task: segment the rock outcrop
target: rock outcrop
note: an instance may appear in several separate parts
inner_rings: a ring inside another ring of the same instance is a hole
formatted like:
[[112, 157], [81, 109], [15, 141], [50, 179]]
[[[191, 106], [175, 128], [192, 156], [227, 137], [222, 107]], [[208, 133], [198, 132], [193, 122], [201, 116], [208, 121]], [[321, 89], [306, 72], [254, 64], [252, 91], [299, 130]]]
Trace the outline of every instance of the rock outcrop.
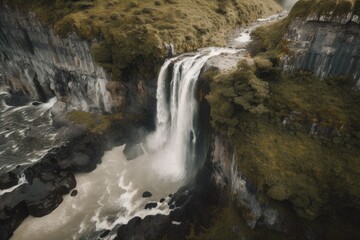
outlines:
[[[74, 136], [63, 145], [50, 150], [41, 160], [23, 170], [23, 175], [24, 180], [20, 183], [11, 191], [6, 192], [0, 195], [0, 240], [9, 239], [14, 231], [28, 215], [39, 217], [46, 215], [53, 211], [63, 200], [63, 195], [68, 194], [74, 189], [76, 185], [75, 174], [81, 172], [89, 172], [95, 169], [97, 164], [101, 163], [101, 159], [105, 150], [109, 150], [114, 144], [121, 145], [129, 136], [134, 126], [114, 126], [102, 135], [91, 134], [86, 131], [83, 131]], [[11, 173], [2, 176], [1, 183], [7, 184], [7, 179], [11, 177]], [[71, 193], [72, 197], [77, 194], [76, 190]], [[21, 168], [12, 171], [22, 171]]]
[[24, 219], [29, 215], [37, 217], [43, 216], [53, 211], [63, 200], [62, 196], [69, 193], [77, 184], [73, 173], [92, 171], [101, 160], [102, 154], [106, 147], [106, 142], [100, 137], [90, 137], [85, 134], [73, 139], [67, 144], [51, 151], [38, 162], [24, 171], [24, 177], [26, 180], [12, 191], [0, 195], [0, 239], [9, 239], [13, 232]]
[[45, 101], [50, 98], [56, 96], [58, 100], [66, 103], [69, 107], [84, 110], [96, 110], [111, 112], [114, 107], [114, 103], [107, 89], [108, 82], [104, 71], [93, 62], [90, 51], [91, 42], [84, 41], [74, 34], [66, 38], [61, 38], [55, 35], [53, 31], [48, 27], [41, 24], [34, 14], [31, 13], [25, 14], [2, 6], [0, 10], [0, 62], [1, 84], [10, 88], [11, 93], [21, 93], [39, 101]]
[[325, 16], [309, 16], [306, 20], [298, 19], [290, 23], [289, 30], [284, 37], [287, 42], [287, 46], [290, 53], [283, 57], [283, 68], [287, 71], [292, 72], [296, 70], [305, 70], [313, 72], [317, 77], [322, 78], [332, 76], [351, 76], [356, 82], [356, 88], [360, 88], [360, 30], [358, 17], [350, 15], [350, 17], [338, 18], [333, 19]]

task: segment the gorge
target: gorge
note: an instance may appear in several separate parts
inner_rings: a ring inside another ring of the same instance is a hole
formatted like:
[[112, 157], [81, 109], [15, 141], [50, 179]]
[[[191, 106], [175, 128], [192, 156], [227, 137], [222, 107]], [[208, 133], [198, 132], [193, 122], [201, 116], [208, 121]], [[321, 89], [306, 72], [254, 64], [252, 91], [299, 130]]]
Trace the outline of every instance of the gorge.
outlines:
[[[197, 1], [189, 10], [187, 1], [131, 1], [99, 1], [75, 1], [44, 4], [40, 1], [21, 7], [16, 2], [0, 1], [0, 79], [2, 91], [0, 158], [0, 239], [358, 239], [360, 234], [357, 228], [360, 218], [359, 157], [360, 135], [359, 120], [358, 11], [358, 1], [301, 1], [297, 2], [285, 1], [285, 9], [294, 6], [288, 16], [275, 2], [215, 1], [204, 5]], [[207, 21], [198, 25], [178, 25], [194, 10]], [[166, 27], [161, 23], [163, 15], [170, 22]], [[48, 8], [56, 12], [52, 17], [46, 16]], [[134, 21], [138, 24], [133, 33], [130, 29]], [[173, 19], [165, 12], [174, 10]], [[339, 14], [340, 5], [346, 9]], [[239, 29], [231, 33], [236, 25]]]

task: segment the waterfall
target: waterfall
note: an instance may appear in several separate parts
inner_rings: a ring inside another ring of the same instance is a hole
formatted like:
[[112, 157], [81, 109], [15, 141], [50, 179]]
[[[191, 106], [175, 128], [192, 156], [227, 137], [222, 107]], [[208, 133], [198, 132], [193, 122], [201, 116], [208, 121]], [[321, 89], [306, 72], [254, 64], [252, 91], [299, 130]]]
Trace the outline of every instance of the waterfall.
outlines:
[[[187, 54], [170, 59], [165, 62], [160, 71], [158, 79], [157, 98], [157, 110], [156, 129], [155, 133], [149, 136], [147, 142], [146, 146], [149, 152], [162, 151], [160, 159], [167, 159], [166, 167], [167, 171], [161, 171], [173, 175], [172, 177], [179, 178], [192, 177], [196, 172], [196, 167], [201, 159], [196, 159], [196, 145], [201, 137], [197, 129], [198, 105], [196, 97], [196, 87], [199, 76], [204, 65], [211, 57], [219, 55], [223, 53], [236, 53], [238, 50], [227, 48], [205, 48], [194, 54]], [[155, 165], [156, 170], [165, 166]], [[168, 171], [170, 168], [174, 171]]]

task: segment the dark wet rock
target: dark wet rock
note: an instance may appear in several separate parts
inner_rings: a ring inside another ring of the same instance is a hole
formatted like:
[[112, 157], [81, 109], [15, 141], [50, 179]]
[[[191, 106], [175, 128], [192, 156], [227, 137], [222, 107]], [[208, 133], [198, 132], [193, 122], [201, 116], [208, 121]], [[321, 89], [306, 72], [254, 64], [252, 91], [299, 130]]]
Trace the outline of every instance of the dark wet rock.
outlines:
[[171, 198], [173, 197], [173, 194], [169, 194], [168, 197]]
[[160, 199], [160, 203], [162, 203], [166, 200], [163, 198], [162, 198]]
[[122, 225], [118, 230], [117, 237], [114, 239], [118, 240], [135, 239], [131, 236], [134, 236], [136, 233], [139, 225], [141, 224], [142, 220], [140, 217], [136, 217], [132, 219], [125, 225]]
[[152, 209], [157, 207], [157, 203], [148, 203], [145, 205], [145, 209]]
[[66, 138], [69, 139], [67, 143], [51, 150], [38, 162], [31, 166], [24, 169], [19, 168], [16, 173], [23, 170], [28, 182], [20, 186], [13, 191], [0, 196], [0, 240], [9, 238], [22, 221], [29, 215], [40, 217], [50, 213], [63, 201], [63, 195], [68, 194], [75, 188], [76, 182], [74, 174], [80, 172], [89, 172], [95, 169], [100, 162], [104, 152], [114, 146], [114, 144], [121, 145], [128, 139], [128, 136], [132, 130], [139, 127], [134, 124], [131, 126], [120, 126], [114, 125], [109, 132], [103, 135], [93, 135], [83, 131], [73, 133]]
[[36, 176], [31, 180], [31, 184], [26, 184], [23, 190], [23, 194], [19, 196], [26, 202], [29, 212], [29, 214], [35, 217], [40, 217], [50, 213], [61, 203], [63, 199], [62, 196], [69, 193], [76, 185], [76, 181], [74, 175], [71, 173], [61, 172], [56, 176], [49, 176], [49, 173], [44, 179], [44, 176], [40, 176], [35, 172]]
[[14, 93], [10, 95], [5, 99], [5, 103], [10, 106], [14, 106], [16, 107], [23, 106], [27, 104], [31, 101], [31, 98], [28, 96], [22, 93]]
[[0, 177], [0, 188], [1, 190], [10, 188], [18, 184], [18, 180], [15, 174], [11, 172], [9, 172], [1, 176]]
[[152, 194], [150, 192], [146, 191], [142, 194], [143, 199], [144, 198], [148, 198], [152, 196]]
[[42, 164], [47, 164], [54, 165], [58, 169], [76, 172], [89, 172], [95, 169], [97, 164], [100, 162], [101, 158], [106, 147], [106, 139], [102, 136], [92, 135], [87, 133], [75, 138], [67, 144], [53, 149], [41, 160]]
[[129, 221], [127, 225], [120, 226], [116, 240], [149, 239], [147, 240], [159, 239], [169, 239], [176, 240], [185, 239], [186, 234], [187, 230], [186, 226], [178, 226], [171, 223], [170, 216], [158, 215], [154, 216], [148, 216], [143, 219], [137, 217]]
[[111, 230], [107, 230], [103, 232], [100, 236], [100, 238], [104, 238], [109, 235], [110, 231]]
[[78, 192], [77, 190], [73, 190], [70, 195], [73, 196], [71, 197], [77, 196]]
[[[168, 216], [160, 215], [152, 216], [148, 216], [143, 219], [137, 217], [129, 221], [128, 225], [122, 225], [118, 230], [118, 234], [116, 239], [120, 240], [135, 239], [173, 239], [177, 240], [184, 239], [189, 235], [192, 228], [195, 228], [197, 233], [204, 227], [208, 227], [210, 225], [211, 217], [211, 208], [218, 203], [214, 196], [216, 196], [216, 187], [210, 179], [211, 176], [209, 168], [205, 168], [198, 173], [194, 183], [191, 183], [183, 187], [176, 193], [171, 195], [173, 204], [168, 207], [173, 210]], [[176, 200], [182, 203], [180, 207], [175, 207]], [[175, 222], [181, 222], [181, 224], [172, 224]]]
[[129, 160], [133, 160], [144, 154], [144, 152], [142, 146], [139, 144], [127, 144], [124, 149], [123, 152], [126, 156], [128, 161]]
[[34, 106], [38, 106], [42, 103], [38, 102], [33, 102], [32, 105]]
[[22, 201], [14, 207], [10, 209], [1, 209], [0, 212], [0, 240], [8, 240], [13, 234], [13, 232], [28, 215], [28, 210], [26, 205], [24, 201]]
[[184, 205], [189, 199], [190, 195], [189, 191], [185, 191], [183, 192], [178, 192], [174, 194], [173, 198], [169, 201], [169, 205], [175, 205], [175, 207], [178, 207]]
[[[74, 138], [65, 145], [54, 149], [44, 156], [41, 160], [25, 170], [24, 173], [29, 183], [24, 184], [17, 188], [12, 192], [0, 196], [0, 216], [2, 212], [7, 221], [3, 222], [0, 218], [0, 229], [5, 227], [7, 232], [12, 233], [26, 216], [29, 215], [36, 217], [40, 217], [48, 214], [54, 210], [63, 200], [63, 195], [70, 193], [71, 189], [75, 188], [76, 182], [74, 175], [75, 172], [88, 172], [96, 168], [96, 165], [100, 162], [104, 151], [106, 150], [107, 142], [104, 138], [97, 136], [91, 136], [85, 134]], [[20, 203], [24, 205], [27, 211], [17, 209], [17, 207]], [[83, 154], [90, 157], [85, 161]], [[25, 217], [17, 215], [21, 213], [26, 215]]]

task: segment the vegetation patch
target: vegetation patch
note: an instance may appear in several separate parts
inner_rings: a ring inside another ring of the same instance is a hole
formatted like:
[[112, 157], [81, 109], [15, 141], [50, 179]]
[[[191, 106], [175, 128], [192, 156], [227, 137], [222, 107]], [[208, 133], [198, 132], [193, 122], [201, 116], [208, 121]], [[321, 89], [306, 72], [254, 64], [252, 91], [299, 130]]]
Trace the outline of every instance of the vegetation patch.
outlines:
[[[212, 125], [218, 133], [227, 136], [235, 150], [238, 166], [241, 173], [257, 186], [259, 190], [272, 199], [291, 202], [298, 214], [303, 217], [313, 219], [322, 214], [329, 213], [343, 207], [349, 207], [360, 208], [360, 160], [360, 94], [352, 89], [353, 84], [351, 79], [341, 77], [329, 78], [321, 81], [308, 72], [299, 72], [288, 74], [280, 73], [276, 68], [271, 66], [272, 61], [263, 54], [254, 59], [241, 62], [238, 68], [229, 73], [221, 73], [212, 71], [208, 78], [212, 78], [210, 94], [207, 98], [211, 106]], [[316, 125], [316, 130], [308, 128]], [[324, 134], [320, 134], [321, 129], [325, 129]]]
[[165, 43], [173, 43], [178, 53], [195, 50], [200, 47], [211, 46], [225, 46], [228, 33], [237, 26], [244, 25], [255, 20], [259, 17], [272, 14], [281, 11], [280, 6], [273, 0], [216, 0], [212, 1], [170, 0], [147, 0], [143, 1], [133, 0], [87, 0], [82, 1], [64, 0], [37, 0], [31, 1], [11, 0], [0, 0], [0, 4], [5, 3], [22, 11], [34, 11], [45, 24], [52, 25], [56, 33], [65, 37], [73, 32], [88, 40], [98, 42], [93, 47], [92, 51], [95, 61], [105, 68], [112, 80], [119, 81], [128, 81], [130, 71], [137, 71], [146, 78], [155, 77], [162, 61], [166, 54]]
[[264, 100], [269, 97], [268, 83], [261, 80], [255, 75], [256, 67], [253, 62], [244, 60], [245, 61], [240, 62], [237, 68], [232, 72], [215, 76], [212, 82], [212, 90], [210, 94], [207, 98], [211, 105], [211, 110], [212, 122], [215, 127], [222, 132], [227, 134], [229, 136], [236, 134], [236, 129], [240, 120], [237, 115], [236, 112], [246, 111], [260, 115], [268, 112], [268, 109], [264, 105]]
[[113, 125], [117, 125], [132, 124], [132, 125], [140, 123], [147, 119], [147, 116], [143, 115], [126, 113], [128, 114], [119, 113], [108, 115], [92, 113], [74, 110], [67, 113], [66, 118], [70, 121], [77, 125], [84, 127], [85, 129], [93, 134], [100, 135], [104, 134], [109, 132], [113, 126]]
[[213, 214], [216, 216], [213, 220], [212, 225], [209, 229], [204, 229], [202, 233], [198, 236], [191, 235], [186, 239], [193, 240], [207, 240], [230, 239], [257, 239], [280, 240], [284, 240], [288, 239], [288, 236], [269, 230], [264, 227], [258, 227], [254, 229], [250, 229], [247, 225], [236, 206], [230, 202], [227, 206], [213, 209]]
[[327, 21], [338, 20], [339, 17], [347, 19], [348, 15], [352, 16], [353, 14], [360, 15], [360, 0], [319, 0], [315, 1], [311, 0], [300, 0], [295, 4], [287, 17], [283, 20], [265, 25], [256, 29], [252, 34], [253, 38], [257, 40], [253, 46], [255, 53], [265, 52], [270, 56], [280, 57], [283, 55], [291, 54], [287, 46], [288, 42], [284, 37], [289, 28], [290, 24], [296, 19], [304, 19], [304, 20], [310, 16], [315, 19], [320, 19], [321, 16], [329, 20]]
[[84, 128], [93, 134], [100, 135], [101, 135], [107, 132], [110, 128], [112, 123], [116, 121], [119, 122], [124, 121], [124, 119], [123, 114], [105, 115], [86, 112], [75, 110], [68, 113], [67, 112], [66, 118], [77, 125], [83, 126]]

